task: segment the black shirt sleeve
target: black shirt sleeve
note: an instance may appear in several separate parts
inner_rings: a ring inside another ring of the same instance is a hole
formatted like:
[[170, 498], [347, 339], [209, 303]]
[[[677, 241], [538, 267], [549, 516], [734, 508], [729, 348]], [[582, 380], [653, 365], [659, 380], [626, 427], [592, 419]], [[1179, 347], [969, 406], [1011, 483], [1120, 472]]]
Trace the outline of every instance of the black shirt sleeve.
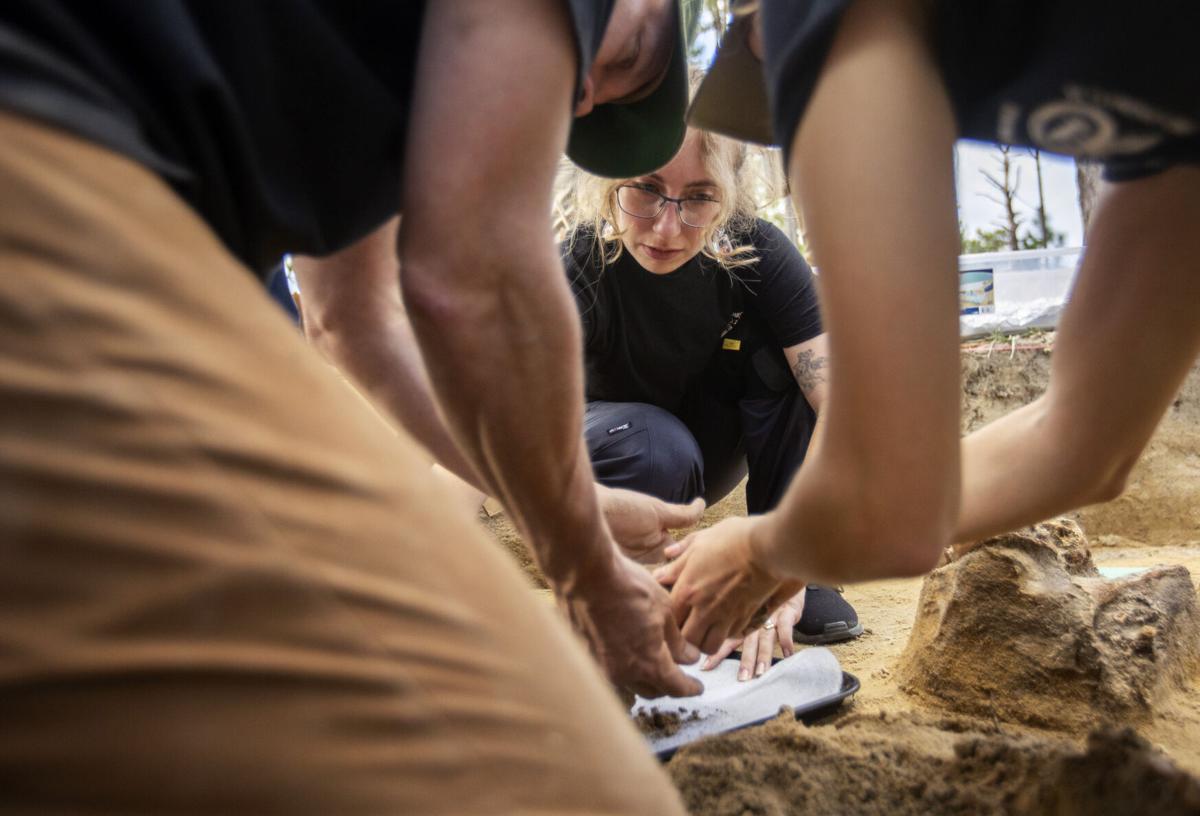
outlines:
[[772, 111], [772, 124], [776, 141], [785, 150], [785, 168], [789, 159], [791, 142], [813, 92], [821, 70], [831, 48], [838, 24], [852, 0], [764, 0], [763, 11], [764, 76]]
[[782, 348], [788, 347], [811, 340], [823, 331], [815, 282], [812, 270], [798, 250], [780, 229], [768, 222], [760, 219], [750, 237], [759, 254], [759, 260], [751, 272], [741, 276], [745, 279], [751, 292], [745, 305], [759, 312]]

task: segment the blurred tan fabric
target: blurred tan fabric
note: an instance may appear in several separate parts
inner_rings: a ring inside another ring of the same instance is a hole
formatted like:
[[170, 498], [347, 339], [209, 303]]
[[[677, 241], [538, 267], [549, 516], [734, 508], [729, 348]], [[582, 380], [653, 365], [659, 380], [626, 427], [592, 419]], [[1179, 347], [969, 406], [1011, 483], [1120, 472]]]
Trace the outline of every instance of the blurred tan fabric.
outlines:
[[0, 813], [430, 814], [434, 813], [681, 814], [678, 797], [579, 644], [465, 511], [458, 511], [409, 438], [391, 432], [303, 342], [250, 275], [158, 177], [113, 153], [25, 120], [0, 117]]

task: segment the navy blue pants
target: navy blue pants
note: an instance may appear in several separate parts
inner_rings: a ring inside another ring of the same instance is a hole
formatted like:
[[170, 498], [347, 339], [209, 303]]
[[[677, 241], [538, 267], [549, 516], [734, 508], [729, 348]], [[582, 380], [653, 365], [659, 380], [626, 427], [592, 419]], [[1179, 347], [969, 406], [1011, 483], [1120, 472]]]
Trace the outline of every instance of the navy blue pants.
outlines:
[[585, 436], [596, 480], [608, 486], [633, 489], [673, 502], [687, 502], [701, 495], [710, 506], [731, 492], [748, 472], [747, 512], [761, 513], [776, 507], [804, 458], [813, 433], [816, 416], [783, 363], [782, 351], [765, 345], [734, 364], [717, 359], [702, 381], [674, 412], [650, 404], [634, 402], [588, 401], [585, 416]]

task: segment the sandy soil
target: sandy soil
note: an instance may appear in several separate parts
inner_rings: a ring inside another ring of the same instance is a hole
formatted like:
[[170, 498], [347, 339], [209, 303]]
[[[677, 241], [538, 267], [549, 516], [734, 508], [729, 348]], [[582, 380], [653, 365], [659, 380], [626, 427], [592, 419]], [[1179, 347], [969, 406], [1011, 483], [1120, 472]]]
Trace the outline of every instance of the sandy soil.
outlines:
[[[1143, 716], [1126, 723], [1099, 710], [1093, 727], [1041, 729], [1002, 716], [972, 716], [901, 690], [897, 667], [910, 635], [924, 578], [853, 585], [844, 589], [866, 629], [860, 639], [831, 646], [845, 670], [859, 677], [863, 688], [838, 714], [810, 727], [784, 717], [758, 729], [707, 739], [680, 751], [667, 767], [692, 811], [698, 814], [780, 814], [798, 812], [881, 813], [1200, 813], [1200, 666], [1184, 677]], [[1073, 514], [1086, 533], [1097, 567], [1181, 565], [1189, 570], [1193, 587], [1200, 587], [1200, 369], [1196, 367], [1132, 476], [1126, 494], [1115, 502]], [[1033, 400], [1045, 386], [1051, 347], [1016, 348], [985, 343], [963, 353], [965, 431]], [[511, 526], [499, 516], [487, 524], [537, 584], [541, 578]], [[705, 512], [705, 525], [744, 511], [744, 495], [740, 490]]]

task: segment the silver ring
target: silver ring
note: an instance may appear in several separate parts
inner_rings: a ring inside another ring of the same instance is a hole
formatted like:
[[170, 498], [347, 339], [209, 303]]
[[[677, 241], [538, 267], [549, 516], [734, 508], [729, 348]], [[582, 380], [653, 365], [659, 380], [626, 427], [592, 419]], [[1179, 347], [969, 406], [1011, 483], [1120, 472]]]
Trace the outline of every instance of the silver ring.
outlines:
[[763, 625], [763, 630], [770, 630], [774, 629], [776, 624], [773, 620], [768, 619]]

